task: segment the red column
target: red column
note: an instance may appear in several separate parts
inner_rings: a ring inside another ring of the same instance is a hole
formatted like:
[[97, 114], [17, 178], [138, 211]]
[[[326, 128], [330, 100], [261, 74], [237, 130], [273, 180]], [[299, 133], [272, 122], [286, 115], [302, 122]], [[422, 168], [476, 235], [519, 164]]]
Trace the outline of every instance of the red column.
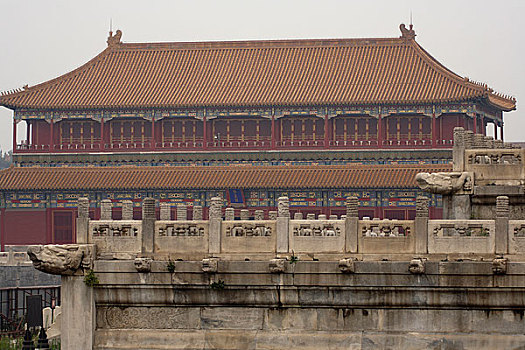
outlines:
[[504, 138], [503, 123], [502, 121], [500, 128], [500, 138], [503, 142]]
[[205, 151], [207, 148], [208, 139], [207, 134], [207, 122], [206, 115], [204, 115], [203, 118], [203, 147], [202, 147]]
[[102, 116], [101, 120], [100, 129], [100, 141], [99, 146], [100, 150], [103, 150], [104, 148], [104, 120]]
[[432, 136], [432, 146], [435, 147], [437, 143], [436, 121], [435, 112], [433, 112], [432, 115], [432, 128], [431, 132]]
[[16, 151], [17, 139], [16, 141], [17, 135], [17, 123], [16, 119], [13, 119], [13, 142], [12, 140], [13, 148], [13, 153], [17, 152]]
[[473, 119], [473, 125], [475, 135], [477, 132], [478, 134], [477, 123], [477, 116], [475, 113]]
[[271, 149], [275, 149], [276, 147], [276, 141], [275, 124], [275, 117], [272, 113], [271, 126]]
[[30, 143], [30, 131], [31, 125], [29, 120], [27, 120], [26, 123], [26, 141], [29, 146]]
[[497, 126], [497, 122], [495, 121], [493, 121], [494, 129], [494, 139], [497, 140], [497, 131], [498, 127]]
[[0, 251], [5, 251], [5, 208], [1, 208], [3, 209], [0, 209]]
[[378, 115], [377, 124], [377, 138], [378, 148], [382, 148], [383, 137], [382, 124], [382, 118], [381, 114]]
[[484, 117], [482, 114], [480, 118], [481, 124], [481, 132], [485, 137], [486, 135], [485, 122]]
[[150, 146], [153, 151], [156, 147], [155, 132], [155, 117], [153, 113], [152, 118], [152, 123], [151, 140], [151, 144]]
[[325, 115], [324, 124], [324, 148], [329, 148], [329, 123], [328, 114]]
[[51, 118], [50, 127], [50, 135], [49, 146], [51, 152], [54, 148], [54, 122]]

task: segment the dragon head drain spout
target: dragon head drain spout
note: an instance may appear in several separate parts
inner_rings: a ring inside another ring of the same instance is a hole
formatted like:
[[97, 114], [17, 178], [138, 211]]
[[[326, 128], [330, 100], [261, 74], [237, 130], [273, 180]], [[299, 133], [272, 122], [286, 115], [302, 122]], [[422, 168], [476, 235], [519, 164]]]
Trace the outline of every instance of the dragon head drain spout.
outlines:
[[90, 268], [92, 264], [93, 251], [93, 247], [89, 245], [69, 244], [64, 245], [37, 245], [28, 247], [27, 253], [32, 261], [35, 268], [39, 270], [50, 274], [65, 275], [74, 275], [80, 268], [85, 269]]
[[461, 190], [466, 191], [472, 191], [472, 180], [471, 175], [467, 172], [452, 172], [448, 173], [440, 172], [438, 173], [418, 173], [415, 179], [419, 187], [424, 191], [437, 194], [452, 194]]

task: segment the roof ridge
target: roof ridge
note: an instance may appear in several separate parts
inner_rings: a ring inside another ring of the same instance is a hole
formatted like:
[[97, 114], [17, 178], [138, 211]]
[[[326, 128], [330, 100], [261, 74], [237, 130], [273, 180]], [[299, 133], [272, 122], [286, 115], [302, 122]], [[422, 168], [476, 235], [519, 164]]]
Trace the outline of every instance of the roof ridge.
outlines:
[[[312, 171], [321, 170], [334, 170], [357, 169], [367, 170], [370, 169], [386, 169], [384, 164], [357, 164], [317, 165], [245, 165], [241, 166], [229, 165], [199, 166], [140, 166], [136, 165], [116, 166], [93, 167], [77, 166], [49, 167], [36, 166], [20, 167], [11, 167], [0, 170], [1, 171], [9, 170], [25, 172], [30, 171], [53, 172], [57, 171], [61, 172], [76, 171], [80, 169], [87, 172], [93, 172], [103, 170], [107, 172], [124, 171], [150, 171], [154, 170], [169, 171], [209, 171], [224, 170], [228, 171], [267, 170], [291, 170], [289, 171], [304, 170]], [[425, 167], [449, 168], [450, 164], [389, 164], [387, 168], [406, 169]]]
[[394, 37], [392, 38], [325, 38], [303, 39], [267, 39], [245, 40], [189, 41], [161, 42], [123, 42], [110, 48], [114, 50], [128, 50], [145, 49], [149, 50], [160, 49], [185, 50], [231, 49], [244, 49], [275, 48], [279, 47], [288, 48], [330, 47], [339, 46], [360, 46], [380, 44], [394, 44], [405, 45], [407, 40]]

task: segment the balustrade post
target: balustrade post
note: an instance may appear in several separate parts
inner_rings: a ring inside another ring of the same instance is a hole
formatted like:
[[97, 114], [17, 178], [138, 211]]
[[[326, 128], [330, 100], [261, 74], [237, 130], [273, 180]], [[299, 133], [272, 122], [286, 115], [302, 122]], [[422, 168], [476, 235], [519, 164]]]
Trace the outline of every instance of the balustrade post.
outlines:
[[222, 198], [218, 197], [212, 197], [211, 200], [209, 214], [209, 253], [212, 254], [221, 252], [221, 236], [222, 214], [222, 210], [223, 202]]
[[203, 218], [203, 211], [202, 206], [198, 205], [194, 205], [196, 206], [193, 206], [193, 220], [202, 220]]
[[187, 220], [187, 209], [186, 205], [182, 204], [178, 204], [176, 210], [177, 217], [176, 218], [177, 221], [183, 221]]
[[278, 216], [276, 222], [276, 231], [277, 249], [277, 253], [288, 253], [289, 249], [289, 223], [290, 219], [289, 204], [289, 197], [278, 197]]
[[496, 199], [496, 207], [495, 230], [495, 254], [509, 254], [509, 231], [508, 233], [509, 225], [509, 196], [498, 196]]
[[426, 254], [428, 251], [428, 235], [429, 207], [429, 198], [424, 196], [418, 196], [416, 199], [416, 216], [414, 222], [414, 227], [415, 253], [417, 254]]
[[249, 220], [249, 217], [250, 213], [248, 209], [241, 209], [240, 214], [240, 219], [243, 220]]
[[464, 128], [460, 127], [455, 127], [453, 136], [454, 140], [453, 151], [453, 171], [457, 171], [462, 172], [464, 168], [464, 155], [466, 146], [465, 137], [465, 132]]
[[101, 201], [100, 205], [101, 211], [100, 220], [112, 220], [112, 201], [109, 199], [105, 199]]
[[255, 210], [254, 217], [255, 220], [264, 220], [264, 211], [262, 210]]
[[78, 208], [77, 213], [78, 215], [76, 219], [76, 242], [80, 244], [85, 244], [90, 243], [89, 240], [89, 199], [84, 197], [80, 197], [82, 198], [78, 198], [77, 207]]
[[147, 198], [143, 199], [142, 216], [142, 238], [141, 251], [142, 255], [148, 255], [153, 254], [154, 250], [154, 236], [156, 216], [155, 211], [155, 198]]
[[96, 322], [96, 311], [94, 299], [94, 288], [87, 285], [84, 281], [84, 276], [73, 275], [73, 276], [62, 275], [61, 278], [61, 337], [61, 345], [62, 349], [93, 349], [94, 337]]
[[122, 201], [122, 220], [133, 220], [133, 202], [129, 200], [126, 200]]
[[346, 207], [345, 230], [345, 251], [351, 253], [358, 253], [358, 224], [359, 218], [358, 214], [359, 200], [357, 197], [353, 196], [346, 199]]
[[229, 207], [225, 209], [225, 221], [233, 221], [235, 219], [234, 208]]
[[167, 221], [171, 220], [171, 208], [170, 203], [166, 202], [161, 202], [160, 205], [160, 220]]

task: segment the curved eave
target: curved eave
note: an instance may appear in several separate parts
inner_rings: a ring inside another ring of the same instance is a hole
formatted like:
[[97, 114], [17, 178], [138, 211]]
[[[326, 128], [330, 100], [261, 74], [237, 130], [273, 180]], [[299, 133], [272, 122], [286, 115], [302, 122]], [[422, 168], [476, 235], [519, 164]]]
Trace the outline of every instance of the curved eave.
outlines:
[[489, 104], [503, 111], [508, 112], [515, 110], [516, 110], [516, 101], [495, 95], [496, 94], [489, 93], [487, 97], [487, 100]]
[[[310, 107], [333, 107], [360, 106], [364, 107], [375, 106], [392, 106], [401, 105], [405, 106], [420, 105], [434, 105], [448, 103], [474, 102], [484, 94], [477, 94], [458, 99], [450, 99], [410, 100], [387, 100], [365, 101], [342, 101], [291, 103], [275, 102], [271, 102], [244, 104], [192, 104], [170, 105], [89, 105], [67, 106], [49, 106], [19, 105], [4, 103], [0, 97], [0, 106], [15, 110], [20, 109], [48, 111], [49, 110], [75, 111], [82, 110], [137, 110], [160, 109], [207, 109], [242, 108], [248, 109], [252, 108], [271, 107], [282, 107], [286, 108], [295, 107], [299, 108]], [[493, 104], [500, 109], [501, 104]], [[513, 106], [510, 110], [515, 109], [515, 103]], [[502, 107], [502, 110], [509, 111]]]

